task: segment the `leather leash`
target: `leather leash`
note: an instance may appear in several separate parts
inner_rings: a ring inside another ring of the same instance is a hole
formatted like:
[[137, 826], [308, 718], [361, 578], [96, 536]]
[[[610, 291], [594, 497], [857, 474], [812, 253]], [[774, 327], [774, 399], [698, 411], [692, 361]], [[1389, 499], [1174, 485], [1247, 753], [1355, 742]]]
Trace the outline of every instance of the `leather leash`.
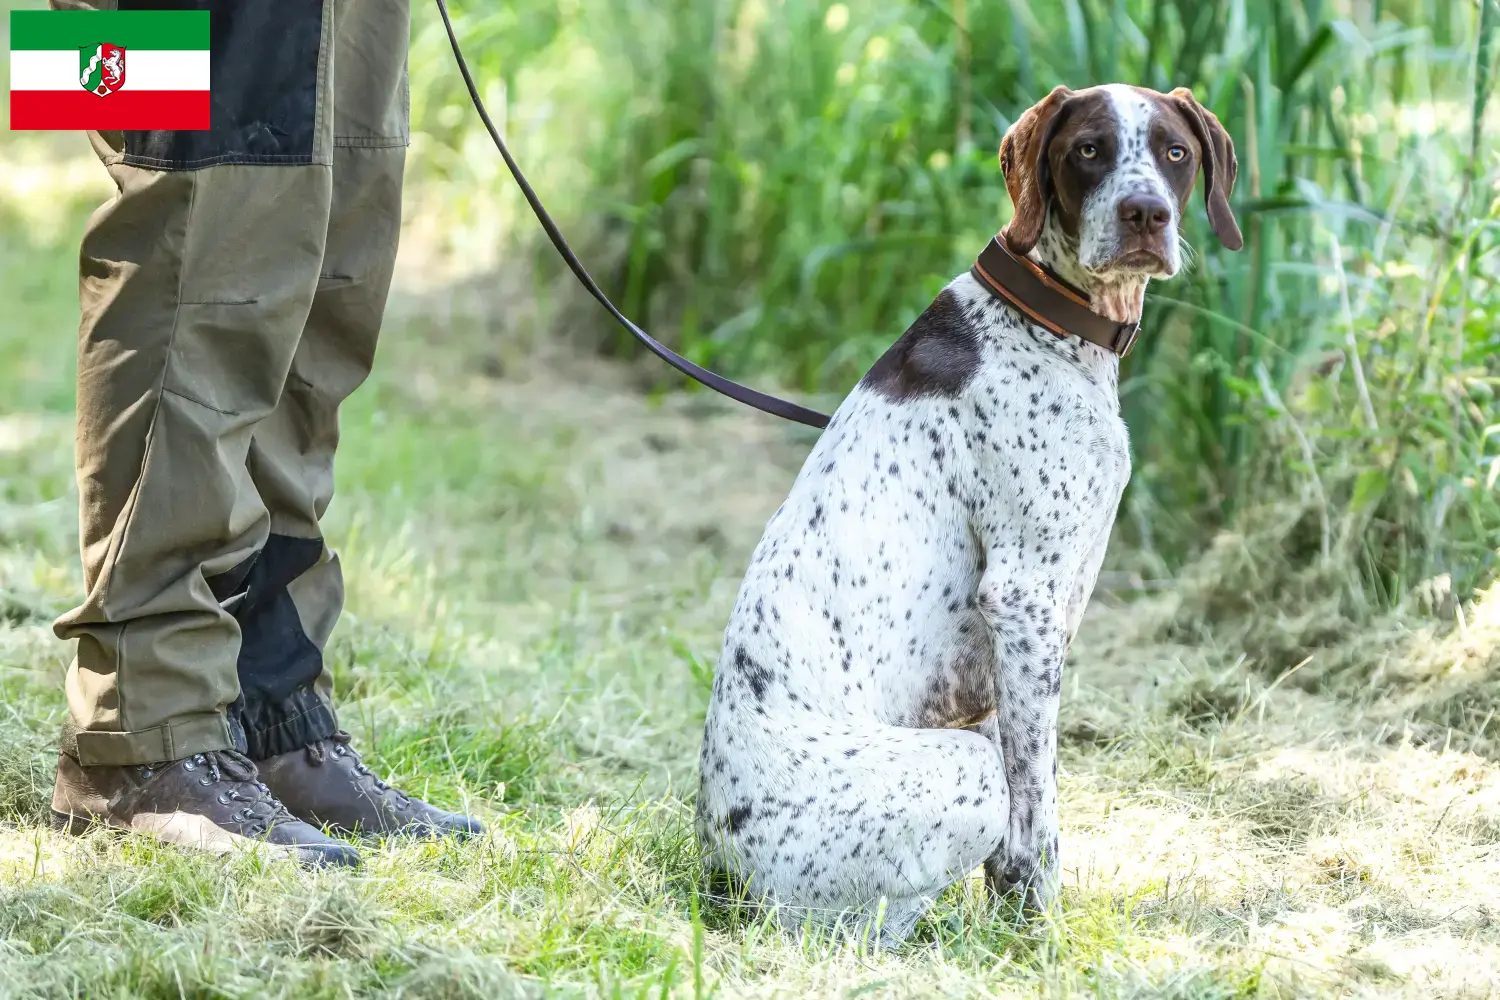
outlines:
[[[713, 390], [762, 412], [819, 429], [827, 427], [830, 416], [735, 382], [695, 364], [665, 346], [623, 314], [590, 276], [525, 176], [488, 113], [463, 54], [445, 0], [435, 0], [472, 104], [545, 233], [572, 273], [610, 315], [652, 353], [682, 373]], [[972, 270], [976, 278], [1028, 317], [1059, 336], [1076, 335], [1124, 356], [1134, 344], [1136, 324], [1115, 324], [1088, 309], [1087, 297], [1055, 276], [1049, 277], [1034, 263], [1012, 255], [997, 236]], [[1123, 336], [1125, 327], [1131, 327], [1128, 337]]]
[[651, 352], [685, 375], [728, 397], [769, 414], [820, 429], [826, 427], [830, 419], [828, 415], [736, 383], [689, 361], [656, 340], [619, 310], [591, 277], [569, 245], [516, 162], [487, 111], [465, 60], [444, 0], [436, 0], [457, 63], [475, 108], [515, 180], [548, 237], [569, 268], [591, 295], [628, 331]]

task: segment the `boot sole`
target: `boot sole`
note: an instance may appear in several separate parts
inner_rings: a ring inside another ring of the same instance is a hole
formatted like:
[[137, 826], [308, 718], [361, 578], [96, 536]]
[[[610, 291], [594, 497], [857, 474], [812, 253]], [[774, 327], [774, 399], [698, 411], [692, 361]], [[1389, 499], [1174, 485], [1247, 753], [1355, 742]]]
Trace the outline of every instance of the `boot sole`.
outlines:
[[[191, 814], [178, 813], [154, 818], [160, 821], [142, 827], [126, 826], [92, 814], [81, 816], [52, 809], [51, 814], [53, 829], [74, 836], [81, 836], [100, 829], [123, 833], [141, 833], [166, 845], [222, 855], [257, 854], [270, 860], [290, 860], [305, 868], [358, 867], [362, 862], [356, 850], [342, 843], [323, 845], [290, 845], [272, 844], [224, 831]], [[183, 827], [197, 831], [196, 840], [170, 834], [188, 832]]]
[[83, 836], [95, 828], [108, 825], [91, 817], [76, 816], [52, 809], [51, 814], [51, 824], [54, 830], [74, 836]]

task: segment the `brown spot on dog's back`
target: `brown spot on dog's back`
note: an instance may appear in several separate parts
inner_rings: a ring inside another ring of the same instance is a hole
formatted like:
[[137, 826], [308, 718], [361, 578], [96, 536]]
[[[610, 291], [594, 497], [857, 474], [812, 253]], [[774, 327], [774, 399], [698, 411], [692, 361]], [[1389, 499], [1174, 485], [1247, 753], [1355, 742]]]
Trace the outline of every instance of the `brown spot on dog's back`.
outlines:
[[980, 363], [980, 337], [951, 292], [943, 291], [934, 302], [876, 363], [860, 384], [894, 403], [927, 396], [955, 396], [964, 390], [977, 371]]

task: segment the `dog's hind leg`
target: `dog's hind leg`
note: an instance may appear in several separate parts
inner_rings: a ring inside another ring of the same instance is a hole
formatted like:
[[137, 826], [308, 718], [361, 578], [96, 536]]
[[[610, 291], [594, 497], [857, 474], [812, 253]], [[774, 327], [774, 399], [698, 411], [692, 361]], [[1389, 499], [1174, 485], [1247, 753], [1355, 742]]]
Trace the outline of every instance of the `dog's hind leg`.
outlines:
[[746, 876], [751, 892], [777, 904], [784, 925], [810, 919], [823, 926], [839, 923], [860, 935], [877, 927], [886, 944], [905, 938], [938, 894], [976, 868], [1000, 847], [1011, 810], [999, 747], [976, 733], [958, 730], [912, 730], [873, 724], [857, 730], [812, 716], [791, 730], [735, 734], [739, 760], [757, 760], [759, 766], [705, 782], [699, 801], [699, 837], [717, 837], [721, 842], [709, 850]]

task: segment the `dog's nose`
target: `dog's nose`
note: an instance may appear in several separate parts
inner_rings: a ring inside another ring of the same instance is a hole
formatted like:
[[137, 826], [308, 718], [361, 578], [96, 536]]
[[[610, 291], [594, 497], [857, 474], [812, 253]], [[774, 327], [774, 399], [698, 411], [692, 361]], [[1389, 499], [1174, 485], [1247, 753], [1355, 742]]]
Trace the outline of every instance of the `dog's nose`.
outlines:
[[1145, 236], [1154, 236], [1160, 234], [1171, 220], [1171, 207], [1165, 200], [1155, 195], [1144, 194], [1129, 196], [1121, 201], [1119, 207], [1119, 218], [1128, 231]]

